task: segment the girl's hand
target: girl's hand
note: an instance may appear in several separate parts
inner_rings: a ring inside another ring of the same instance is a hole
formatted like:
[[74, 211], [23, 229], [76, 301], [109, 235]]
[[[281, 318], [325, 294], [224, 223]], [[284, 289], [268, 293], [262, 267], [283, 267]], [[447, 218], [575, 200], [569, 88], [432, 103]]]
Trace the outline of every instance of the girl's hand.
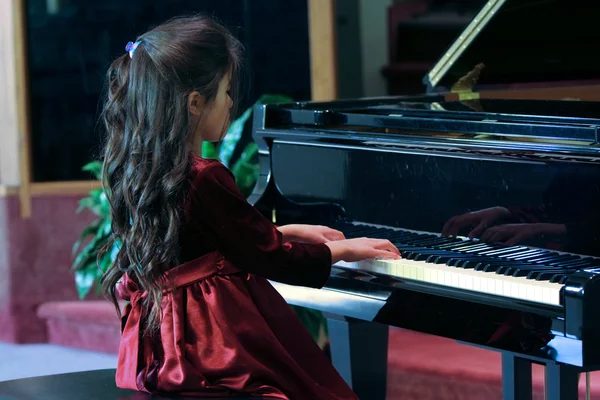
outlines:
[[291, 224], [276, 228], [283, 234], [283, 241], [286, 242], [294, 241], [298, 242], [314, 244], [319, 244], [326, 243], [331, 241], [344, 240], [345, 238], [344, 234], [341, 232], [325, 226], [315, 225]]
[[380, 258], [397, 259], [401, 258], [399, 250], [389, 240], [379, 239], [358, 238], [346, 240], [334, 241], [325, 244], [330, 248], [332, 256], [332, 265], [340, 261], [352, 262], [375, 258]]

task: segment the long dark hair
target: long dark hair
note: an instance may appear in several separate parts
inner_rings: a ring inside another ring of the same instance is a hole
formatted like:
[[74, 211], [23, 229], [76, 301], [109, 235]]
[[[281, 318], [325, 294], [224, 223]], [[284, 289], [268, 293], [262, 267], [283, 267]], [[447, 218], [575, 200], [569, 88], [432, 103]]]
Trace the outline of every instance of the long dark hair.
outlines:
[[103, 120], [107, 133], [103, 171], [103, 185], [111, 207], [113, 241], [103, 248], [105, 252], [117, 239], [121, 245], [113, 265], [107, 270], [102, 279], [102, 291], [114, 304], [120, 317], [120, 311], [115, 292], [118, 281], [127, 273], [147, 295], [144, 299], [146, 333], [159, 327], [162, 292], [166, 284], [163, 277], [165, 272], [179, 263], [179, 234], [182, 222], [182, 207], [187, 189], [195, 127], [190, 126], [187, 100], [190, 93], [197, 90], [204, 97], [208, 113], [217, 93], [220, 80], [230, 72], [232, 81], [230, 93], [235, 105], [238, 91], [237, 77], [240, 65], [241, 45], [227, 29], [208, 17], [193, 16], [173, 19], [136, 38], [138, 45], [132, 55], [128, 51], [112, 63], [107, 73], [107, 98], [103, 111]]

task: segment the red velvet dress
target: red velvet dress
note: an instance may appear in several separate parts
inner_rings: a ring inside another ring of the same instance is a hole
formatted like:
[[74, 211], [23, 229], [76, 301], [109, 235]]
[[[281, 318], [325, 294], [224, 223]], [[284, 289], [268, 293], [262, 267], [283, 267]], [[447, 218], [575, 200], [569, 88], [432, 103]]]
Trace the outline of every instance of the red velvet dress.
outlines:
[[355, 395], [342, 379], [284, 300], [266, 279], [316, 288], [322, 287], [328, 279], [331, 266], [331, 255], [327, 246], [282, 242], [282, 235], [275, 227], [247, 202], [237, 188], [233, 175], [220, 162], [194, 158], [191, 189], [186, 204], [186, 222], [181, 235], [181, 250], [184, 263], [168, 271], [176, 288], [164, 293], [160, 332], [150, 337], [141, 335], [141, 300], [144, 295], [126, 274], [117, 287], [119, 297], [130, 302], [125, 309], [116, 380], [118, 387], [153, 393], [166, 393], [201, 396], [231, 396], [241, 394], [283, 399], [356, 399]]

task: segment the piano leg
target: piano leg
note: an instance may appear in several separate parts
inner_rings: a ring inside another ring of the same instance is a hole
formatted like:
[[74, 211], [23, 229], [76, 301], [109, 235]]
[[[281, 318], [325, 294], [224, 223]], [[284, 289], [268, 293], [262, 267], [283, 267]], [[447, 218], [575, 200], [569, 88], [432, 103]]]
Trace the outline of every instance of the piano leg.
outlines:
[[386, 396], [388, 337], [389, 326], [332, 314], [324, 313], [327, 320], [330, 343], [331, 359], [334, 366], [360, 399], [384, 400]]
[[[502, 353], [503, 400], [530, 400], [533, 398], [532, 391], [532, 360], [514, 355], [510, 353]], [[545, 400], [578, 400], [578, 387], [579, 375], [582, 371], [576, 367], [558, 364], [549, 360], [545, 364]]]
[[558, 364], [553, 362], [547, 362], [545, 370], [545, 386], [546, 400], [578, 400], [578, 388], [580, 369], [576, 367]]
[[531, 361], [514, 355], [509, 353], [502, 353], [502, 369], [503, 391], [503, 400], [528, 400], [532, 399], [532, 365]]

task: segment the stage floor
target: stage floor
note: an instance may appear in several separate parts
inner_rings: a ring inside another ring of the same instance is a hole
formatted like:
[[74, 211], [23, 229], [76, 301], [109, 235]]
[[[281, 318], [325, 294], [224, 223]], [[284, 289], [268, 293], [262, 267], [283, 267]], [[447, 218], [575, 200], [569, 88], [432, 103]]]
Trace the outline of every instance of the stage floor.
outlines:
[[103, 369], [115, 369], [117, 364], [117, 356], [106, 354], [46, 344], [27, 344], [23, 345], [0, 342], [0, 381], [73, 372]]

